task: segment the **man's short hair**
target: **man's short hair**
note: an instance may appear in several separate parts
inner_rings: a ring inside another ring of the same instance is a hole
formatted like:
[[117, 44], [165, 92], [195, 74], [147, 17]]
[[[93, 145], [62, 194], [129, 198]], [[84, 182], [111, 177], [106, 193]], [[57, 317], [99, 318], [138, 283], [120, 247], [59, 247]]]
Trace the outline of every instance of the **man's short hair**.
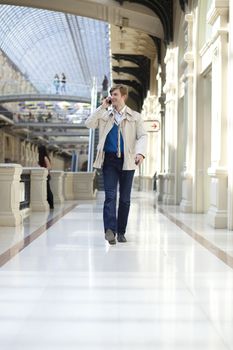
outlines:
[[113, 91], [118, 90], [120, 91], [121, 95], [122, 96], [126, 96], [127, 99], [128, 95], [128, 90], [127, 86], [126, 86], [122, 84], [116, 84], [118, 85], [114, 85], [110, 90], [110, 94], [112, 94]]

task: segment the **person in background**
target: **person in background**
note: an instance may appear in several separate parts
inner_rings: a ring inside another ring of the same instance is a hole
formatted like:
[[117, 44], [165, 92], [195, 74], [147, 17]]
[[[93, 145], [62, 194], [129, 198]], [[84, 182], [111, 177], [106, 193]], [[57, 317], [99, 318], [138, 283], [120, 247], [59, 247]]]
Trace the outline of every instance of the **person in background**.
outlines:
[[60, 81], [58, 74], [55, 74], [53, 83], [55, 88], [56, 94], [58, 94], [59, 93]]
[[[44, 167], [44, 168], [48, 169], [48, 172], [51, 170], [51, 162], [46, 148], [44, 145], [40, 145], [38, 148], [39, 158], [38, 165], [39, 163], [40, 167]], [[47, 182], [47, 200], [49, 204], [50, 208], [50, 209], [54, 209], [54, 205], [53, 194], [50, 187], [50, 181], [51, 177], [49, 173], [48, 173]]]
[[64, 73], [62, 73], [61, 78], [61, 92], [65, 93], [66, 91], [66, 77]]
[[104, 97], [106, 98], [108, 94], [108, 79], [106, 75], [105, 74], [104, 79], [102, 83], [102, 91], [103, 97]]
[[[147, 134], [143, 126], [143, 121], [140, 114], [128, 107], [125, 103], [128, 96], [128, 90], [126, 86], [122, 85], [116, 85], [110, 89], [110, 96], [103, 100], [102, 104], [86, 121], [86, 126], [90, 128], [99, 128], [99, 143], [97, 147], [97, 154], [95, 162], [93, 166], [97, 169], [103, 167], [103, 171], [105, 198], [103, 213], [104, 222], [105, 238], [110, 244], [116, 244], [116, 234], [118, 242], [123, 243], [127, 241], [125, 236], [130, 206], [130, 198], [133, 179], [136, 167], [142, 163], [145, 157], [147, 146]], [[119, 198], [118, 213], [116, 216], [117, 194], [118, 183], [119, 185]]]

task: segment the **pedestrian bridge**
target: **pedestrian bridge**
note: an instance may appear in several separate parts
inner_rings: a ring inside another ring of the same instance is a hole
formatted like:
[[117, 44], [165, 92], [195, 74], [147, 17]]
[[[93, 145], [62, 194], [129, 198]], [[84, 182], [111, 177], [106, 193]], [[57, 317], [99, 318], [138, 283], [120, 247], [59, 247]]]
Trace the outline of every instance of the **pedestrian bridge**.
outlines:
[[91, 99], [86, 97], [77, 96], [64, 94], [65, 95], [57, 94], [42, 94], [36, 93], [38, 94], [18, 94], [4, 95], [0, 96], [0, 104], [3, 103], [15, 102], [24, 101], [63, 101], [74, 102], [87, 103], [91, 103]]
[[17, 102], [24, 101], [66, 101], [70, 102], [91, 103], [91, 93], [92, 87], [87, 84], [76, 84], [69, 83], [64, 89], [60, 88], [57, 91], [51, 82], [45, 81], [27, 81], [22, 79], [19, 81], [13, 79], [0, 80], [0, 104], [5, 103]]

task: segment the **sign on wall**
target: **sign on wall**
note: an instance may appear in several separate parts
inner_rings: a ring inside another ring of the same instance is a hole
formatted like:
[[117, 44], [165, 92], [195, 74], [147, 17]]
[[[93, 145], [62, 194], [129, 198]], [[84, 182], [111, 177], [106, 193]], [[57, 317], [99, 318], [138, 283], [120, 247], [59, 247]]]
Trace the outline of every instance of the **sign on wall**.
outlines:
[[144, 126], [147, 132], [158, 132], [160, 129], [160, 121], [158, 120], [148, 120], [144, 121]]

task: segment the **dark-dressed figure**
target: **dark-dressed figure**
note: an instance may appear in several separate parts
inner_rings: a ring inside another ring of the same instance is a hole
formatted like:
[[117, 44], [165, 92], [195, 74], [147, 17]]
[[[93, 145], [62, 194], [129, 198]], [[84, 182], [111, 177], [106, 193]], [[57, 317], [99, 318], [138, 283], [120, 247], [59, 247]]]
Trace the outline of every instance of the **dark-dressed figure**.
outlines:
[[103, 97], [106, 97], [108, 94], [108, 79], [106, 75], [105, 74], [104, 79], [102, 83], [102, 91]]
[[[38, 163], [40, 166], [45, 168], [48, 169], [48, 172], [51, 170], [51, 163], [46, 147], [43, 145], [42, 145], [38, 147], [39, 156], [39, 160]], [[54, 209], [54, 205], [53, 194], [50, 187], [50, 181], [51, 177], [49, 173], [48, 173], [47, 182], [47, 200], [49, 204], [50, 208], [50, 209]]]
[[66, 91], [66, 77], [64, 73], [62, 73], [61, 78], [61, 92], [65, 93]]

